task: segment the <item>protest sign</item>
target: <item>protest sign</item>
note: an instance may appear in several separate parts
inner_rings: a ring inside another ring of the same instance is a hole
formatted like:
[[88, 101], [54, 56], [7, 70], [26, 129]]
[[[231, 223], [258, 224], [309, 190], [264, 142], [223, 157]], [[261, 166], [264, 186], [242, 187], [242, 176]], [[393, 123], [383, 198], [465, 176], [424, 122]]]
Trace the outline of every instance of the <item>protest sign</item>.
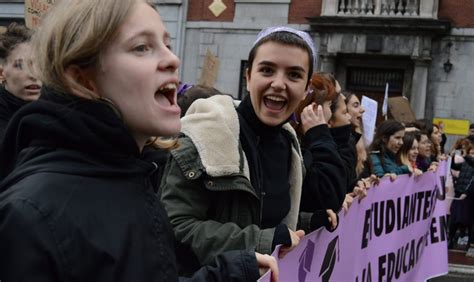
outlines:
[[390, 113], [396, 121], [403, 123], [407, 123], [414, 122], [416, 119], [415, 115], [413, 111], [407, 98], [405, 97], [392, 97], [388, 99], [388, 105], [390, 112]]
[[375, 130], [375, 128], [377, 117], [377, 109], [378, 105], [377, 101], [371, 99], [366, 96], [362, 96], [361, 103], [365, 110], [364, 114], [362, 115], [363, 131], [363, 135], [366, 146], [369, 146], [372, 142]]
[[25, 25], [29, 28], [34, 28], [38, 26], [39, 26], [42, 17], [50, 8], [54, 3], [55, 0], [25, 0]]
[[199, 80], [199, 84], [202, 85], [209, 87], [214, 87], [214, 85], [216, 81], [220, 63], [218, 58], [208, 49], [203, 64], [201, 76]]
[[[336, 230], [332, 232], [322, 228], [304, 237], [296, 248], [282, 259], [278, 259], [277, 251], [273, 255], [278, 261], [280, 273], [280, 281], [355, 281], [359, 282], [372, 281], [421, 281], [448, 273], [447, 242], [447, 220], [445, 203], [446, 197], [445, 188], [446, 162], [442, 162], [436, 173], [428, 172], [420, 176], [399, 175], [393, 183], [385, 177], [379, 185], [369, 190], [368, 196], [361, 201], [354, 201], [347, 214], [339, 213], [340, 222]], [[268, 273], [258, 281], [271, 281]]]

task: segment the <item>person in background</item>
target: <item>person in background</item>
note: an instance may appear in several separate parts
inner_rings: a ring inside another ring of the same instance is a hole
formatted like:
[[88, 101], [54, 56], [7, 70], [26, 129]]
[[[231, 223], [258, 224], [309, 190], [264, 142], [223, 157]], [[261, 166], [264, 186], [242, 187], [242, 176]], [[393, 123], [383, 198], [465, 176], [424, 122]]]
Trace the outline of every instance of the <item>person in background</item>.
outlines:
[[[300, 209], [305, 212], [313, 212], [319, 214], [314, 220], [319, 219], [325, 219], [324, 213], [332, 214], [339, 211], [343, 203], [346, 186], [346, 174], [343, 161], [337, 149], [338, 149], [333, 137], [330, 132], [327, 121], [331, 119], [332, 114], [331, 109], [331, 102], [340, 95], [336, 93], [334, 83], [321, 73], [316, 73], [312, 75], [310, 88], [309, 92], [303, 101], [300, 103], [295, 111], [295, 119], [292, 124], [296, 131], [301, 144], [302, 151], [306, 172], [305, 178], [304, 178]], [[313, 222], [314, 227], [325, 224]]]
[[12, 116], [23, 106], [32, 101], [38, 99], [42, 83], [31, 73], [32, 63], [30, 56], [31, 49], [30, 40], [32, 32], [23, 25], [12, 23], [7, 28], [5, 33], [0, 34], [0, 55], [2, 83], [0, 87], [0, 145], [7, 125]]
[[397, 154], [397, 161], [398, 165], [404, 165], [408, 167], [410, 173], [416, 176], [420, 176], [423, 172], [417, 168], [416, 162], [418, 154], [419, 154], [418, 150], [418, 146], [417, 135], [420, 135], [416, 132], [409, 132], [404, 135], [403, 140], [403, 144], [399, 150]]
[[433, 128], [430, 138], [432, 142], [432, 161], [439, 161], [446, 160], [446, 156], [442, 151], [441, 143], [442, 141], [442, 132], [437, 124], [432, 124]]
[[439, 121], [438, 126], [439, 130], [441, 134], [441, 140], [440, 145], [441, 153], [444, 154], [446, 153], [445, 148], [446, 143], [447, 141], [447, 137], [445, 133], [445, 124], [441, 121]]
[[171, 151], [171, 156], [165, 170], [161, 187], [161, 198], [169, 217], [177, 239], [181, 273], [188, 274], [201, 265], [207, 264], [224, 251], [240, 249], [269, 254], [281, 243], [280, 255], [284, 255], [298, 245], [306, 231], [311, 231], [312, 214], [299, 214], [303, 175], [303, 164], [299, 144], [293, 129], [288, 123], [293, 112], [306, 95], [317, 56], [312, 39], [307, 33], [287, 27], [270, 27], [260, 32], [249, 54], [249, 67], [246, 72], [248, 94], [239, 105], [228, 95], [219, 95], [195, 101], [182, 119], [183, 124], [179, 147]]
[[368, 164], [369, 174], [374, 174], [378, 177], [382, 177], [388, 174], [390, 175], [392, 180], [396, 179], [396, 175], [409, 173], [409, 168], [405, 165], [398, 165], [396, 161], [396, 155], [403, 144], [403, 138], [405, 134], [405, 129], [404, 125], [397, 121], [393, 120], [385, 120], [376, 129], [374, 139], [369, 148], [370, 155]]
[[362, 137], [363, 130], [362, 123], [362, 116], [365, 111], [364, 107], [361, 104], [359, 99], [357, 95], [351, 92], [343, 92], [343, 94], [346, 98], [345, 102], [347, 106], [347, 110], [351, 117], [352, 130], [352, 138], [354, 143], [355, 141], [357, 159], [356, 166], [356, 179], [358, 179], [361, 174], [364, 170], [364, 165], [367, 159], [367, 153], [364, 141]]
[[474, 123], [470, 124], [467, 138], [473, 143], [474, 143]]
[[[64, 0], [58, 2], [47, 15], [35, 36], [33, 43], [39, 76], [44, 83], [40, 99], [22, 107], [10, 121], [0, 153], [0, 281], [178, 281], [178, 275], [173, 232], [165, 211], [155, 192], [151, 178], [157, 170], [157, 164], [143, 158], [144, 149], [151, 141], [166, 150], [176, 146], [176, 139], [161, 139], [180, 133], [180, 110], [176, 101], [179, 59], [170, 51], [170, 36], [163, 24], [161, 17], [149, 2], [141, 0]], [[259, 267], [271, 267], [276, 276], [277, 267], [274, 259], [251, 251], [235, 250], [213, 257], [214, 264], [202, 268], [190, 279], [196, 281], [256, 281], [260, 276]]]
[[437, 168], [438, 162], [433, 161], [431, 160], [432, 152], [432, 143], [429, 137], [428, 132], [424, 131], [419, 131], [418, 150], [419, 152], [416, 163], [418, 170], [419, 168], [422, 172], [431, 171], [435, 171]]
[[330, 127], [330, 131], [336, 143], [338, 152], [344, 164], [346, 179], [346, 194], [352, 192], [356, 178], [356, 167], [357, 157], [355, 147], [355, 139], [352, 138], [352, 133], [351, 116], [347, 110], [346, 99], [344, 95], [338, 94], [333, 100], [331, 106], [331, 117], [328, 123]]
[[181, 117], [184, 116], [191, 105], [195, 100], [203, 98], [205, 99], [218, 94], [222, 94], [220, 91], [214, 88], [201, 85], [191, 85], [185, 84], [178, 88], [183, 90], [178, 91], [178, 98], [177, 102], [181, 109]]
[[[454, 183], [455, 197], [461, 199], [453, 202], [451, 206], [451, 213], [449, 229], [449, 246], [451, 249], [456, 241], [460, 243], [459, 245], [470, 244], [466, 256], [474, 256], [474, 231], [473, 227], [474, 199], [474, 145], [470, 144], [465, 148], [465, 155], [456, 156], [451, 165], [451, 169], [458, 172], [457, 176], [454, 179]], [[456, 237], [456, 231], [460, 229], [460, 236]], [[465, 231], [467, 229], [469, 234], [467, 235]]]

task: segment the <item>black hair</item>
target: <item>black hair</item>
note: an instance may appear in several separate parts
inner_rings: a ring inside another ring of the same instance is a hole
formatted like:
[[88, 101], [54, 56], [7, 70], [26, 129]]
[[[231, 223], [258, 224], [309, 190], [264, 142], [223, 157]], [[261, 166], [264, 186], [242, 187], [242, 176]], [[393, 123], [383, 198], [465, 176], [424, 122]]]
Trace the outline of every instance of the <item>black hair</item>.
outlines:
[[9, 25], [4, 33], [0, 35], [0, 60], [6, 60], [12, 51], [20, 44], [27, 42], [31, 39], [32, 34], [31, 30], [23, 25], [18, 24], [14, 22]]
[[307, 81], [307, 85], [310, 80], [313, 73], [314, 65], [314, 59], [312, 51], [310, 47], [302, 38], [297, 35], [290, 32], [284, 31], [279, 31], [270, 34], [259, 41], [253, 46], [249, 53], [248, 62], [248, 72], [251, 72], [253, 63], [258, 49], [261, 45], [267, 42], [273, 42], [280, 43], [286, 45], [299, 47], [307, 52], [309, 59], [309, 67]]
[[181, 95], [178, 95], [177, 102], [179, 106], [181, 109], [181, 117], [183, 117], [184, 116], [186, 112], [194, 101], [201, 98], [208, 98], [214, 95], [218, 94], [222, 94], [220, 91], [212, 87], [209, 87], [201, 85], [194, 85]]

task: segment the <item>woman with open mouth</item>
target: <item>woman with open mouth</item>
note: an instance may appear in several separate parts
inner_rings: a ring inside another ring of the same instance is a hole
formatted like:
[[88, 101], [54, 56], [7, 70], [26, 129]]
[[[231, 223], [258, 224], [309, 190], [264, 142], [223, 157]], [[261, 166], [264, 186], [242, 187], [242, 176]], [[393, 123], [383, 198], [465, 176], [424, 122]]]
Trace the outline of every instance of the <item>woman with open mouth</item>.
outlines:
[[[227, 250], [239, 249], [254, 250], [266, 254], [271, 254], [276, 245], [282, 244], [280, 255], [284, 255], [298, 244], [306, 232], [297, 229], [303, 174], [301, 152], [295, 133], [288, 121], [298, 105], [306, 96], [316, 57], [313, 41], [308, 34], [288, 27], [271, 27], [261, 31], [249, 54], [249, 67], [246, 73], [248, 96], [239, 104], [226, 95], [219, 95], [195, 101], [182, 119], [182, 133], [179, 139], [181, 146], [171, 151], [171, 156], [164, 173], [161, 189], [161, 197], [169, 216], [177, 238], [181, 270], [183, 274], [191, 273], [200, 266], [210, 262], [215, 256]], [[311, 231], [311, 214], [307, 214], [303, 223], [305, 231]]]
[[[56, 3], [43, 22], [32, 41], [39, 75], [45, 86], [40, 99], [25, 106], [16, 113], [8, 125], [0, 155], [0, 281], [178, 281], [178, 276], [173, 231], [152, 182], [158, 170], [157, 163], [144, 155], [145, 147], [152, 142], [164, 150], [176, 146], [176, 136], [180, 129], [180, 109], [177, 103], [178, 68], [180, 61], [170, 50], [170, 36], [163, 24], [160, 14], [146, 0], [64, 0]], [[221, 253], [211, 260], [217, 264], [202, 267], [190, 281], [256, 281], [260, 275], [259, 268], [272, 268], [275, 279], [278, 270], [274, 258], [247, 250], [233, 249], [233, 252]]]
[[12, 116], [23, 106], [32, 101], [38, 99], [42, 83], [31, 73], [31, 61], [30, 57], [31, 47], [30, 40], [32, 32], [23, 25], [12, 23], [8, 27], [5, 33], [0, 35], [0, 63], [3, 62], [2, 70], [2, 76], [4, 80], [0, 88], [0, 145], [7, 125]]

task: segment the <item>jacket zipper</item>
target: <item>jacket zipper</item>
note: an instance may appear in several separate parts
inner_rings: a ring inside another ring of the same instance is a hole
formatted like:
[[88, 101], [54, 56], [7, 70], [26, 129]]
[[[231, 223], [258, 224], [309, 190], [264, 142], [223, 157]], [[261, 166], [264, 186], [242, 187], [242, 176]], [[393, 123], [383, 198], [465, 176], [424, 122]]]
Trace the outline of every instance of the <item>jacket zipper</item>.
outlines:
[[260, 213], [259, 224], [260, 228], [262, 226], [263, 216], [264, 199], [266, 192], [263, 190], [262, 179], [261, 164], [259, 156], [260, 146], [260, 136], [257, 136], [257, 169], [256, 167], [257, 172], [258, 186], [260, 193]]

